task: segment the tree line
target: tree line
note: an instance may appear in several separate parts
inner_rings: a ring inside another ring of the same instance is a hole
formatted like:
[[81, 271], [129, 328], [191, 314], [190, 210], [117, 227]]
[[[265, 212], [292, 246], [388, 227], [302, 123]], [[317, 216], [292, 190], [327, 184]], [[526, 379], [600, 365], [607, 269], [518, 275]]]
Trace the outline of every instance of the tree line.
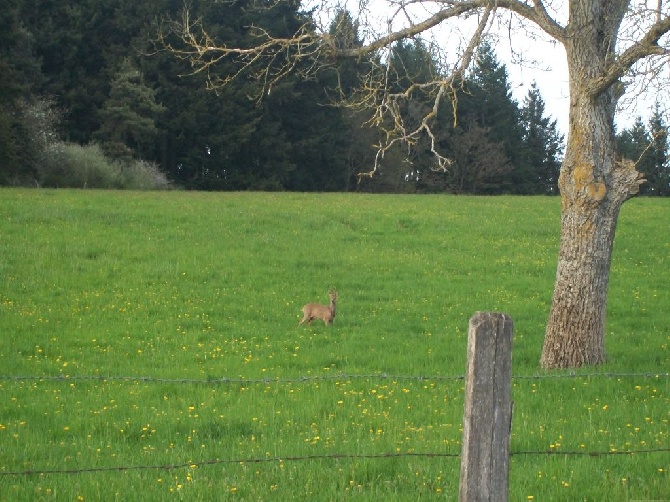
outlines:
[[[172, 186], [205, 190], [280, 190], [311, 191], [438, 192], [480, 194], [556, 194], [564, 141], [535, 84], [520, 104], [513, 98], [506, 66], [498, 61], [493, 44], [485, 43], [479, 48], [475, 62], [455, 88], [451, 100], [443, 102], [431, 128], [435, 138], [422, 137], [410, 146], [396, 144], [379, 159], [374, 145], [380, 144], [385, 125], [376, 123], [371, 111], [338, 105], [341, 96], [352, 96], [372, 64], [384, 68], [390, 92], [407, 92], [410, 98], [399, 114], [408, 128], [415, 127], [434, 103], [421, 86], [441, 75], [444, 70], [428, 44], [419, 37], [395, 43], [389, 52], [356, 59], [341, 59], [304, 79], [299, 68], [257, 99], [262, 82], [243, 76], [213, 90], [206, 86], [229, 78], [232, 66], [223, 59], [209, 72], [194, 72], [188, 59], [179, 57], [180, 41], [165, 27], [182, 13], [182, 0], [30, 0], [6, 0], [0, 8], [0, 185], [156, 188]], [[252, 26], [279, 36], [291, 36], [301, 25], [315, 22], [296, 0], [272, 3], [272, 8], [258, 10], [245, 8], [256, 0], [228, 2], [193, 1], [190, 9], [194, 18], [201, 18], [218, 44], [252, 45], [256, 39]], [[621, 154], [636, 161], [647, 180], [640, 192], [652, 195], [669, 195], [668, 127], [658, 107], [646, 124], [641, 118], [617, 137]], [[362, 45], [357, 22], [346, 10], [339, 10], [328, 27], [332, 42], [343, 47]], [[446, 170], [435, 164], [434, 148], [451, 160]], [[375, 177], [360, 176], [377, 162]], [[168, 43], [175, 51], [163, 50]]]

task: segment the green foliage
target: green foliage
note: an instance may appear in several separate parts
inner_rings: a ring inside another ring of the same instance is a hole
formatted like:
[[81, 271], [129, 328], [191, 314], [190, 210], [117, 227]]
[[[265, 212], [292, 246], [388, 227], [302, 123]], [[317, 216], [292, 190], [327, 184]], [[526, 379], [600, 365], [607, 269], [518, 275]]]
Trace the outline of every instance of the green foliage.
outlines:
[[19, 99], [9, 106], [11, 113], [4, 113], [0, 109], [0, 142], [5, 142], [5, 147], [0, 156], [0, 184], [15, 185], [27, 184], [32, 185], [39, 183], [37, 166], [41, 158], [47, 155], [50, 148], [58, 139], [57, 131], [61, 118], [60, 114], [51, 100], [33, 97], [29, 100]]
[[[509, 101], [505, 70], [496, 60], [491, 48], [481, 51], [479, 77], [473, 79], [467, 92], [460, 98], [459, 127], [453, 128], [453, 113], [447, 105], [436, 122], [442, 148], [456, 160], [453, 172], [439, 175], [430, 172], [435, 162], [425, 137], [409, 153], [401, 148], [386, 154], [379, 179], [359, 186], [355, 174], [372, 169], [378, 133], [364, 125], [371, 117], [369, 112], [358, 114], [331, 105], [334, 97], [352, 96], [371, 67], [371, 60], [343, 60], [327, 66], [312, 79], [303, 79], [299, 73], [315, 63], [307, 59], [257, 102], [263, 81], [242, 76], [215, 92], [205, 90], [236, 71], [232, 60], [223, 58], [206, 73], [193, 75], [190, 63], [158, 49], [154, 42], [166, 19], [179, 17], [184, 4], [167, 0], [136, 2], [128, 0], [65, 0], [61, 2], [13, 0], [0, 22], [7, 30], [7, 42], [0, 54], [0, 84], [11, 94], [28, 93], [26, 103], [38, 103], [38, 95], [54, 96], [55, 108], [61, 110], [60, 139], [86, 145], [95, 139], [108, 157], [126, 162], [138, 159], [157, 165], [178, 185], [193, 189], [239, 190], [341, 191], [357, 188], [374, 191], [425, 192], [446, 191], [476, 193], [529, 192], [522, 184], [526, 177], [514, 174], [519, 159], [518, 144], [508, 120], [516, 105]], [[190, 5], [192, 19], [200, 19], [216, 43], [249, 47], [258, 41], [251, 25], [278, 37], [289, 36], [311, 19], [298, 2], [283, 2], [258, 10], [246, 2], [195, 2]], [[34, 184], [40, 153], [26, 129], [30, 125], [16, 120], [15, 104], [0, 107], [0, 184]], [[439, 77], [439, 67], [428, 44], [418, 39], [397, 44], [388, 63], [392, 87], [398, 90]], [[347, 10], [338, 10], [328, 31], [337, 47], [354, 47], [362, 44], [358, 23]], [[424, 90], [415, 89], [403, 110], [409, 128], [415, 126], [432, 106], [432, 97]], [[466, 98], [479, 86], [487, 101], [478, 104]], [[162, 33], [176, 49], [182, 48], [178, 39], [168, 31]], [[280, 61], [257, 61], [250, 70], [258, 70]], [[370, 56], [383, 69], [379, 55]]]
[[74, 144], [60, 142], [53, 145], [47, 152], [39, 168], [39, 177], [42, 186], [49, 187], [94, 188], [120, 188], [119, 170], [103, 153], [99, 146], [95, 145], [82, 146]]
[[[12, 355], [0, 359], [0, 430], [2, 471], [112, 469], [85, 473], [0, 476], [1, 496], [13, 500], [114, 498], [147, 501], [170, 499], [375, 500], [456, 499], [459, 457], [382, 457], [387, 454], [460, 454], [463, 381], [455, 377], [464, 373], [467, 321], [475, 310], [507, 311], [515, 322], [512, 451], [603, 452], [667, 448], [669, 392], [666, 376], [593, 377], [539, 372], [538, 363], [554, 278], [561, 201], [547, 197], [472, 197], [163, 192], [130, 192], [4, 189], [0, 191], [0, 281], [0, 353]], [[596, 372], [665, 374], [670, 363], [666, 309], [669, 302], [667, 259], [670, 235], [658, 229], [670, 216], [667, 200], [636, 198], [622, 208], [613, 255], [607, 335], [609, 362]], [[606, 456], [516, 455], [511, 458], [510, 500], [604, 500], [661, 499], [667, 495], [667, 457], [665, 453]], [[338, 313], [333, 325], [298, 326], [301, 305], [309, 301], [326, 302], [330, 286], [339, 290]], [[327, 458], [291, 461], [294, 456], [323, 456]], [[223, 377], [248, 382], [216, 382]]]
[[338, 49], [351, 49], [357, 47], [364, 45], [359, 33], [359, 25], [358, 21], [354, 19], [350, 12], [345, 9], [340, 7], [336, 11], [328, 31]]
[[165, 189], [169, 187], [168, 181], [155, 165], [139, 160], [122, 161], [109, 158], [98, 144], [82, 146], [70, 143], [57, 142], [48, 148], [39, 166], [37, 181], [39, 185], [46, 187], [71, 188], [133, 189], [144, 190]]
[[19, 2], [15, 0], [8, 0], [0, 10], [0, 185], [31, 184], [34, 179], [34, 163], [40, 143], [40, 138], [35, 135], [35, 112], [46, 100], [31, 96], [33, 89], [41, 82], [38, 62], [32, 52], [34, 42], [32, 36], [22, 25], [19, 14]]
[[521, 124], [523, 128], [523, 142], [522, 151], [519, 157], [517, 173], [523, 176], [518, 182], [517, 189], [520, 193], [558, 194], [558, 178], [560, 173], [563, 138], [557, 131], [557, 122], [545, 116], [545, 105], [534, 81], [520, 111]]
[[[475, 65], [467, 78], [455, 85], [450, 95], [443, 96], [438, 114], [429, 123], [437, 142], [437, 149], [452, 161], [447, 171], [434, 170], [435, 162], [429, 137], [421, 137], [407, 152], [399, 153], [404, 162], [393, 159], [391, 168], [384, 166], [383, 174], [423, 192], [475, 193], [498, 194], [515, 190], [513, 180], [517, 146], [521, 140], [516, 103], [512, 100], [505, 66], [499, 64], [491, 47], [485, 44], [481, 49]], [[434, 107], [435, 94], [439, 87], [421, 85], [439, 78], [439, 68], [430, 51], [423, 43], [402, 43], [395, 46], [390, 65], [394, 91], [409, 93], [409, 98], [401, 112], [405, 127], [410, 131], [417, 128]], [[387, 178], [381, 183], [389, 183]]]
[[503, 184], [503, 180], [509, 179], [512, 168], [502, 142], [493, 142], [490, 135], [491, 129], [478, 125], [476, 120], [459, 119], [459, 125], [449, 130], [446, 134], [446, 142], [449, 146], [450, 157], [453, 163], [446, 172], [426, 173], [420, 186], [428, 191], [439, 192], [443, 191], [459, 194], [476, 194], [480, 193], [491, 194], [499, 194], [505, 191], [508, 185]]
[[619, 150], [624, 157], [634, 161], [637, 165], [637, 169], [643, 172], [650, 170], [649, 156], [647, 154], [651, 140], [644, 123], [641, 117], [637, 117], [634, 123], [630, 128], [626, 129], [619, 134], [617, 138], [617, 145]]
[[507, 159], [504, 163], [500, 161], [496, 163], [498, 167], [491, 176], [487, 177], [484, 184], [480, 184], [479, 193], [528, 193], [523, 186], [524, 174], [517, 171], [522, 167], [518, 159], [522, 148], [522, 133], [518, 105], [512, 95], [506, 67], [498, 61], [494, 50], [490, 44], [485, 42], [478, 49], [476, 61], [466, 82], [466, 88], [471, 96], [464, 101], [464, 110], [458, 110], [463, 114], [466, 130], [468, 124], [475, 124], [486, 131], [485, 139], [493, 145]]
[[[158, 79], [156, 98], [170, 108], [156, 123], [165, 134], [162, 164], [166, 166], [172, 178], [188, 188], [238, 190], [344, 190], [346, 185], [342, 135], [349, 132], [343, 121], [341, 110], [331, 107], [326, 90], [334, 88], [333, 76], [326, 71], [314, 81], [292, 76], [273, 86], [261, 101], [257, 101], [261, 81], [240, 78], [213, 92], [204, 90], [205, 80], [204, 75], [190, 75], [190, 64], [160, 52], [151, 59], [144, 61], [147, 79]], [[258, 26], [277, 36], [286, 36], [307, 20], [290, 1], [259, 12], [246, 8], [244, 3], [207, 2], [191, 6], [193, 17], [203, 17], [206, 31], [222, 43], [252, 45], [257, 39], [248, 26]], [[223, 60], [205, 77], [214, 85], [235, 70], [231, 61]], [[179, 41], [172, 37], [169, 41], [179, 47]]]
[[93, 139], [92, 134], [100, 128], [101, 118], [98, 114], [109, 94], [114, 72], [126, 57], [136, 58], [141, 54], [145, 54], [148, 47], [147, 40], [151, 35], [151, 25], [157, 17], [177, 10], [182, 4], [176, 5], [172, 0], [149, 0], [141, 2], [126, 0], [36, 0], [20, 2], [21, 18], [25, 26], [35, 37], [35, 54], [40, 60], [42, 73], [47, 77], [37, 90], [41, 93], [55, 97], [60, 107], [67, 111], [63, 125], [64, 139], [84, 145]]
[[40, 72], [40, 63], [34, 54], [35, 41], [31, 32], [25, 27], [20, 14], [20, 8], [21, 0], [5, 0], [0, 11], [0, 106], [4, 107], [21, 98], [27, 98], [35, 87], [42, 83]]
[[[499, 194], [504, 193], [532, 194], [557, 193], [562, 137], [558, 136], [556, 122], [544, 116], [544, 104], [536, 87], [532, 87], [521, 109], [513, 98], [505, 66], [499, 62], [491, 45], [485, 42], [479, 49], [475, 63], [463, 81], [454, 86], [451, 95], [444, 96], [437, 116], [431, 119], [430, 126], [437, 141], [437, 149], [452, 161], [447, 170], [434, 170], [435, 162], [428, 137], [420, 138], [407, 151], [398, 149], [383, 164], [381, 179], [370, 184], [383, 191], [404, 191]], [[418, 128], [434, 107], [436, 87], [423, 85], [439, 78], [439, 66], [428, 48], [419, 39], [413, 43], [401, 42], [394, 46], [389, 63], [389, 75], [392, 91], [407, 94], [408, 98], [399, 108], [405, 129], [411, 131]]]
[[[439, 140], [439, 150], [455, 162], [449, 172], [432, 172], [435, 162], [426, 138], [419, 139], [410, 152], [402, 147], [388, 152], [381, 165], [379, 177], [357, 186], [355, 174], [369, 171], [374, 164], [374, 147], [380, 143], [380, 131], [366, 127], [372, 112], [357, 113], [331, 106], [333, 98], [352, 97], [374, 65], [388, 75], [394, 92], [441, 76], [441, 68], [428, 43], [418, 38], [396, 44], [388, 60], [377, 53], [366, 58], [331, 61], [313, 78], [304, 79], [301, 73], [316, 62], [305, 60], [258, 101], [262, 81], [245, 74], [215, 92], [205, 89], [236, 72], [232, 60], [223, 58], [206, 73], [194, 75], [190, 63], [164, 51], [155, 42], [161, 26], [180, 16], [184, 2], [169, 0], [32, 0], [6, 0], [0, 10], [0, 185], [35, 185], [44, 146], [34, 127], [35, 113], [47, 101], [58, 111], [57, 140], [83, 145], [95, 140], [110, 157], [127, 161], [138, 159], [156, 166], [180, 187], [208, 190], [273, 190], [318, 191], [363, 190], [388, 192], [519, 193], [556, 193], [556, 172], [562, 139], [556, 136], [555, 122], [543, 116], [543, 103], [535, 88], [521, 107], [512, 98], [506, 68], [498, 61], [491, 44], [484, 45], [464, 82], [458, 82], [457, 111], [446, 99], [432, 125]], [[193, 20], [200, 18], [216, 43], [250, 48], [258, 39], [251, 25], [279, 37], [291, 36], [299, 26], [313, 22], [298, 1], [268, 4], [247, 0], [232, 2], [209, 1], [189, 3]], [[653, 131], [666, 131], [664, 119], [659, 113], [649, 121], [650, 138], [656, 138], [640, 166], [649, 181], [640, 190], [642, 194], [668, 194], [667, 141]], [[363, 44], [358, 21], [344, 8], [335, 11], [328, 33], [335, 46], [352, 48]], [[415, 126], [432, 106], [433, 95], [426, 89], [415, 89], [402, 110], [408, 127]], [[179, 40], [168, 31], [165, 38], [179, 50]], [[253, 70], [280, 63], [276, 61], [258, 61]]]
[[[339, 112], [339, 121], [329, 121], [330, 135], [338, 151], [334, 155], [343, 171], [339, 173], [333, 172], [329, 175], [331, 179], [338, 180], [347, 191], [361, 188], [357, 178], [357, 174], [371, 169], [374, 164], [375, 151], [373, 146], [379, 142], [378, 131], [374, 130], [368, 122], [372, 117], [373, 110], [366, 110], [342, 108]], [[332, 68], [326, 68], [320, 72], [320, 83], [325, 89], [331, 99], [355, 99], [363, 81], [372, 69], [372, 62], [376, 59], [376, 54], [366, 58], [346, 58], [338, 60]], [[329, 29], [329, 34], [333, 39], [336, 46], [343, 48], [355, 48], [363, 45], [358, 23], [347, 10], [341, 9], [336, 11]]]
[[650, 169], [642, 172], [646, 175], [647, 183], [642, 186], [642, 193], [652, 195], [666, 196], [670, 195], [670, 153], [668, 139], [668, 127], [666, 124], [658, 102], [657, 101], [655, 109], [649, 122], [649, 131], [652, 138], [650, 152]]
[[[398, 42], [393, 46], [388, 64], [389, 70], [389, 76], [391, 87], [391, 92], [401, 92], [409, 88], [415, 84], [424, 84], [434, 80], [439, 76], [437, 66], [433, 56], [424, 42], [417, 38], [411, 42], [403, 40]], [[421, 91], [417, 89], [416, 93], [420, 95]]]
[[154, 90], [145, 84], [142, 75], [129, 58], [125, 58], [113, 78], [111, 85], [109, 97], [105, 102], [100, 112], [101, 120], [101, 126], [94, 136], [99, 139], [104, 150], [111, 158], [127, 161], [132, 159], [134, 152], [147, 151], [148, 146], [156, 140], [158, 133], [155, 123], [156, 117], [166, 109], [157, 103]]
[[0, 185], [17, 185], [25, 183], [29, 184], [33, 178], [32, 165], [34, 152], [26, 134], [24, 125], [13, 107], [0, 107]]
[[133, 160], [122, 165], [121, 172], [122, 188], [134, 190], [163, 190], [171, 188], [170, 182], [156, 164], [142, 160]]

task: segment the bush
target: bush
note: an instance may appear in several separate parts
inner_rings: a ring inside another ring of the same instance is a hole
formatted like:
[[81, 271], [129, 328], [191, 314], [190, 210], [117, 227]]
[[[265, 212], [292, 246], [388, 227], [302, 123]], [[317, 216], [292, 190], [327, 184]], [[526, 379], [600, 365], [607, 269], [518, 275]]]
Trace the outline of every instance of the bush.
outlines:
[[169, 181], [163, 172], [161, 172], [157, 165], [143, 160], [133, 160], [124, 164], [122, 173], [123, 181], [123, 188], [139, 190], [164, 190], [170, 188]]
[[[35, 97], [30, 100], [18, 100], [10, 105], [0, 106], [0, 185], [16, 185], [73, 188], [160, 190], [169, 188], [168, 180], [155, 164], [133, 158], [131, 150], [122, 144], [116, 145], [117, 151], [109, 155], [97, 144], [81, 145], [59, 141], [57, 131], [62, 115], [51, 98]], [[119, 154], [119, 148], [123, 155], [118, 160], [114, 154]]]
[[38, 169], [40, 185], [48, 187], [79, 188], [120, 188], [121, 184], [120, 173], [117, 167], [107, 159], [98, 145], [89, 145], [83, 146], [70, 143], [59, 142], [53, 144], [45, 151], [43, 160]]
[[112, 160], [106, 156], [98, 144], [80, 145], [62, 142], [58, 142], [51, 145], [45, 150], [41, 164], [38, 169], [39, 185], [47, 187], [78, 188], [157, 190], [169, 188], [169, 181], [156, 165], [141, 160], [121, 161]]

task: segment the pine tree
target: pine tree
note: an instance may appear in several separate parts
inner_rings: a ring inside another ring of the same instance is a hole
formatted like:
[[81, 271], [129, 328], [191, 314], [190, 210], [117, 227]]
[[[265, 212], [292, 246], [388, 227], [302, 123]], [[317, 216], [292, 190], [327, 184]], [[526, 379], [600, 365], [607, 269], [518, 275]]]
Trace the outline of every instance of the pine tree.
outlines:
[[517, 173], [524, 173], [525, 181], [523, 185], [526, 189], [524, 193], [545, 194], [558, 194], [558, 179], [561, 163], [560, 157], [562, 149], [563, 136], [557, 132], [557, 122], [545, 116], [545, 105], [535, 82], [533, 82], [520, 111], [521, 122], [523, 129], [523, 144], [522, 155], [519, 156]]
[[[478, 104], [474, 110], [477, 116], [478, 123], [483, 127], [490, 127], [492, 136], [494, 141], [503, 140], [511, 147], [518, 146], [520, 139], [518, 103], [513, 99], [506, 66], [498, 61], [495, 51], [489, 43], [484, 43], [479, 49], [474, 67], [468, 79], [468, 87]], [[513, 155], [509, 156], [513, 161]]]
[[512, 97], [506, 66], [499, 63], [492, 47], [486, 42], [480, 47], [474, 66], [462, 84], [462, 89], [458, 93], [456, 116], [457, 126], [453, 127], [452, 119], [454, 112], [450, 108], [440, 112], [440, 116], [444, 117], [448, 148], [454, 162], [447, 177], [452, 191], [484, 194], [496, 194], [521, 191], [517, 178], [523, 178], [513, 171], [521, 148], [521, 130], [519, 124], [519, 110], [516, 102]]
[[[400, 41], [392, 46], [387, 69], [390, 93], [405, 94], [405, 98], [398, 101], [400, 114], [405, 131], [411, 132], [418, 129], [423, 119], [430, 111], [434, 104], [434, 87], [425, 85], [438, 79], [437, 64], [425, 43], [418, 37], [412, 40]], [[431, 150], [430, 138], [423, 134], [407, 142], [399, 143], [385, 155], [381, 166], [379, 180], [373, 180], [377, 190], [400, 192], [410, 192], [418, 189], [424, 191], [438, 191], [443, 189], [429, 174], [435, 163], [435, 158]], [[431, 128], [437, 129], [437, 125], [432, 123]], [[388, 131], [393, 128], [387, 125]]]
[[411, 41], [403, 40], [398, 42], [393, 46], [389, 63], [389, 69], [390, 79], [392, 83], [391, 90], [404, 90], [409, 88], [413, 84], [423, 84], [436, 79], [438, 74], [436, 62], [423, 41], [419, 37]]
[[43, 80], [38, 60], [34, 53], [35, 42], [32, 33], [22, 25], [20, 18], [20, 3], [16, 0], [6, 0], [0, 10], [0, 184], [12, 184], [33, 183], [36, 176], [36, 164], [44, 145], [42, 140], [45, 134], [53, 133], [53, 121], [49, 121], [39, 114], [49, 111], [50, 103], [36, 95], [36, 88]]
[[621, 155], [636, 162], [636, 169], [643, 174], [646, 181], [640, 187], [640, 194], [666, 196], [670, 195], [670, 160], [668, 156], [668, 129], [658, 104], [646, 126], [642, 118], [638, 116], [632, 126], [617, 134], [617, 148]]
[[[632, 126], [617, 135], [617, 148], [621, 155], [636, 162], [636, 167], [639, 172], [647, 174], [653, 171], [653, 160], [650, 154], [650, 146], [652, 143], [652, 139], [641, 117], [638, 116]], [[644, 193], [648, 188], [646, 183], [640, 186], [640, 193]]]
[[653, 113], [649, 121], [649, 131], [651, 138], [650, 153], [650, 170], [645, 173], [648, 182], [641, 187], [642, 193], [653, 195], [665, 196], [670, 195], [670, 160], [668, 156], [668, 128], [666, 124], [658, 102], [657, 102]]
[[[372, 146], [377, 140], [377, 132], [367, 124], [373, 113], [369, 110], [360, 111], [354, 107], [341, 107], [338, 128], [334, 135], [336, 139], [334, 143], [338, 150], [336, 154], [343, 162], [343, 189], [348, 190], [363, 188], [357, 177], [358, 173], [370, 170], [374, 163], [374, 151]], [[370, 56], [360, 58], [340, 58], [332, 68], [326, 68], [320, 72], [320, 80], [325, 86], [329, 95], [335, 98], [353, 98], [363, 79], [370, 71], [372, 66]], [[338, 9], [330, 26], [328, 32], [336, 47], [349, 49], [362, 46], [363, 42], [359, 33], [359, 24], [346, 9]]]
[[359, 26], [358, 22], [354, 20], [350, 12], [343, 8], [338, 8], [335, 13], [333, 20], [329, 26], [328, 33], [338, 50], [339, 49], [349, 49], [362, 46], [362, 41], [359, 35]]
[[141, 156], [143, 152], [150, 149], [158, 134], [158, 130], [155, 123], [157, 116], [165, 110], [163, 106], [156, 102], [155, 91], [144, 83], [141, 72], [129, 58], [125, 58], [116, 72], [112, 81], [109, 96], [100, 112], [101, 126], [94, 136], [100, 141], [106, 153], [112, 157], [123, 160], [129, 160], [133, 157]]

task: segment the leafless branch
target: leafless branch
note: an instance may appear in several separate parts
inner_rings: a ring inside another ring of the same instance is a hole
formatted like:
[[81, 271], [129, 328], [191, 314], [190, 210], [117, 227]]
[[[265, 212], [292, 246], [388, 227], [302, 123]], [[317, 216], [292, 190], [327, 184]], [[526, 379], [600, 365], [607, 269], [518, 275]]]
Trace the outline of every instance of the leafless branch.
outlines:
[[[668, 49], [658, 44], [659, 40], [665, 35], [670, 32], [670, 15], [657, 20], [646, 32], [646, 34], [638, 41], [625, 50], [624, 52], [614, 59], [609, 68], [603, 75], [593, 81], [589, 87], [589, 91], [590, 95], [595, 97], [609, 88], [631, 70], [636, 63], [650, 56], [665, 56], [670, 53]], [[660, 10], [658, 14], [660, 18]]]
[[390, 31], [385, 35], [376, 39], [362, 47], [341, 51], [338, 54], [345, 57], [354, 57], [361, 56], [372, 53], [389, 46], [396, 42], [413, 37], [425, 32], [447, 20], [457, 18], [467, 13], [475, 12], [483, 8], [490, 9], [495, 2], [488, 0], [476, 0], [450, 1], [448, 0], [444, 2], [448, 7], [441, 9], [424, 21], [412, 23], [407, 27], [396, 31]]
[[[181, 19], [168, 24], [159, 41], [163, 47], [190, 64], [192, 74], [204, 74], [209, 88], [217, 89], [245, 75], [259, 82], [259, 93], [252, 98], [259, 101], [271, 91], [274, 85], [289, 74], [297, 72], [307, 79], [313, 77], [317, 70], [326, 67], [336, 68], [340, 58], [368, 58], [370, 70], [362, 79], [361, 86], [353, 96], [338, 95], [342, 105], [371, 113], [368, 124], [377, 128], [381, 133], [374, 164], [370, 170], [359, 175], [358, 179], [375, 174], [385, 154], [402, 143], [411, 146], [416, 145], [421, 138], [427, 139], [436, 160], [435, 170], [447, 170], [452, 161], [439, 151], [438, 143], [433, 127], [438, 110], [445, 99], [456, 99], [456, 88], [469, 65], [482, 38], [490, 31], [498, 12], [507, 11], [524, 26], [534, 25], [559, 43], [567, 44], [569, 27], [561, 24], [560, 2], [549, 0], [387, 0], [390, 7], [387, 30], [382, 33], [367, 31], [364, 35], [367, 42], [360, 46], [353, 45], [339, 46], [326, 30], [316, 28], [310, 21], [285, 38], [275, 36], [257, 25], [246, 28], [254, 40], [244, 47], [227, 46], [208, 34], [201, 19], [192, 19], [188, 8], [184, 9]], [[386, 57], [397, 42], [415, 37], [455, 20], [477, 20], [476, 28], [465, 36], [455, 63], [445, 64], [431, 82], [412, 82], [406, 89], [393, 91], [388, 87], [391, 80]], [[630, 45], [610, 61], [610, 67], [590, 84], [589, 91], [594, 97], [605, 91], [621, 79], [638, 71], [652, 77], [667, 67], [668, 47], [658, 42], [670, 32], [670, 18], [662, 0], [656, 0], [650, 8], [644, 6], [647, 24], [630, 38]], [[421, 118], [409, 120], [403, 117], [403, 108], [418, 92], [431, 97], [432, 103]], [[272, 9], [280, 0], [259, 2], [259, 8]], [[361, 12], [369, 10], [367, 0], [360, 0]], [[227, 74], [214, 69], [222, 63], [226, 64]], [[647, 67], [635, 67], [643, 62]]]
[[[205, 74], [208, 88], [216, 90], [247, 74], [261, 83], [261, 92], [257, 99], [270, 92], [273, 85], [297, 69], [301, 63], [306, 62], [309, 67], [300, 69], [308, 74], [311, 67], [315, 68], [324, 49], [324, 40], [313, 32], [306, 23], [291, 36], [286, 38], [275, 38], [259, 26], [248, 26], [249, 32], [258, 42], [249, 47], [230, 47], [217, 41], [206, 31], [200, 18], [193, 20], [189, 9], [186, 5], [179, 21], [167, 23], [167, 28], [160, 32], [158, 44], [179, 58], [189, 63], [192, 69], [190, 75]], [[222, 76], [213, 70], [216, 66], [224, 62], [233, 63], [233, 71]], [[179, 41], [178, 45], [171, 42], [173, 35]]]
[[525, 2], [518, 0], [497, 0], [495, 3], [499, 9], [507, 9], [513, 12], [523, 18], [534, 23], [553, 38], [562, 43], [565, 41], [566, 33], [565, 28], [559, 24], [556, 20], [551, 17], [545, 6], [545, 2], [541, 0], [532, 0], [532, 6]]
[[[385, 124], [390, 120], [394, 126], [385, 130], [385, 140], [376, 146], [377, 152], [372, 170], [358, 174], [359, 183], [363, 177], [372, 177], [378, 170], [380, 162], [388, 151], [400, 144], [414, 145], [422, 135], [426, 135], [430, 142], [430, 150], [435, 157], [437, 165], [433, 170], [446, 171], [453, 161], [440, 153], [437, 147], [437, 140], [432, 128], [432, 123], [437, 115], [441, 103], [446, 96], [455, 97], [456, 93], [454, 87], [469, 66], [486, 30], [490, 27], [490, 22], [496, 7], [490, 6], [484, 10], [477, 27], [460, 59], [448, 76], [442, 79], [426, 83], [413, 83], [406, 89], [397, 93], [389, 93], [387, 80], [378, 85], [368, 86], [363, 100], [359, 101], [358, 106], [363, 105], [369, 108], [371, 96], [378, 93], [383, 95], [374, 108], [374, 113], [370, 124], [383, 130]], [[412, 128], [408, 128], [401, 112], [401, 103], [407, 101], [417, 89], [432, 89], [436, 89], [432, 108], [422, 118], [418, 126]]]

